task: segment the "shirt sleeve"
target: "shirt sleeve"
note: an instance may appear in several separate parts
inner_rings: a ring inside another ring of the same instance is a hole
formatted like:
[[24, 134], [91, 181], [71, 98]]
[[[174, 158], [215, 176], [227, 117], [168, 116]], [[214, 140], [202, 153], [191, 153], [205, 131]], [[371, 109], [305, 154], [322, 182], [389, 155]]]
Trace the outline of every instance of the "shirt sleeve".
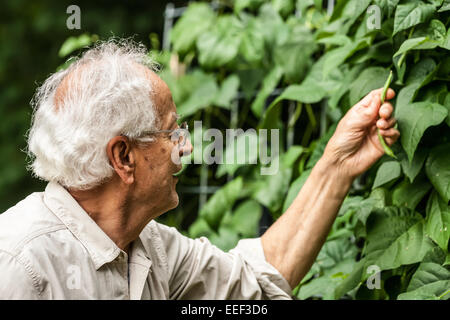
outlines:
[[0, 250], [0, 300], [35, 300], [39, 299], [38, 291], [34, 284], [33, 276], [30, 270], [27, 270], [27, 266], [15, 256], [5, 251]]
[[167, 263], [169, 275], [170, 299], [234, 299], [239, 300], [258, 299], [291, 299], [291, 289], [288, 283], [278, 271], [266, 261], [260, 238], [240, 240], [236, 247], [228, 252], [224, 252], [215, 246], [205, 237], [191, 239], [180, 234], [176, 229], [158, 224], [159, 230], [167, 255]]

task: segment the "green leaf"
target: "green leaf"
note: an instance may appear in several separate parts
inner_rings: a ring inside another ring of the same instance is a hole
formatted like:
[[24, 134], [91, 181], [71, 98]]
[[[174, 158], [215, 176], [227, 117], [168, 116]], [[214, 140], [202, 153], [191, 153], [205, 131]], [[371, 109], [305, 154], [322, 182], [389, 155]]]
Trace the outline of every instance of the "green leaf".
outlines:
[[398, 5], [395, 13], [394, 28], [393, 35], [394, 35], [403, 30], [405, 30], [418, 24], [427, 21], [432, 15], [436, 10], [434, 6], [430, 4], [425, 3], [421, 1], [415, 1], [399, 5]]
[[223, 216], [227, 211], [231, 209], [235, 202], [239, 198], [243, 186], [243, 182], [242, 177], [237, 177], [237, 178], [227, 183], [227, 184], [214, 194], [211, 197], [204, 206], [200, 209], [200, 217], [204, 219], [209, 225], [212, 229], [217, 230]]
[[378, 169], [372, 189], [374, 189], [398, 178], [401, 174], [401, 168], [399, 162], [395, 161], [387, 161], [382, 164]]
[[301, 299], [306, 299], [313, 296], [319, 296], [326, 300], [334, 299], [335, 294], [335, 290], [351, 272], [355, 264], [355, 259], [358, 252], [356, 245], [352, 243], [348, 238], [340, 238], [327, 241], [322, 248], [314, 264], [319, 267], [321, 271], [317, 278], [315, 278], [301, 286], [297, 297]]
[[416, 149], [423, 135], [427, 128], [440, 124], [447, 116], [448, 112], [446, 108], [439, 104], [427, 102], [418, 102], [404, 105], [402, 104], [398, 104], [396, 110], [396, 116], [398, 121], [401, 134], [401, 143], [407, 154], [410, 162], [412, 161]]
[[[431, 41], [431, 42], [435, 42], [436, 45], [441, 44], [445, 39], [447, 31], [445, 26], [441, 21], [436, 19], [432, 19], [429, 24], [425, 29], [418, 29], [415, 35], [428, 37]], [[429, 45], [422, 45], [419, 47], [428, 48], [433, 48], [436, 46], [433, 44]]]
[[266, 101], [269, 96], [277, 86], [283, 74], [281, 67], [276, 67], [271, 70], [269, 74], [267, 74], [263, 81], [261, 89], [258, 93], [254, 101], [251, 106], [251, 108], [255, 115], [260, 116], [263, 112], [265, 105]]
[[420, 45], [430, 40], [426, 37], [416, 37], [418, 38], [409, 39], [402, 43], [402, 44], [398, 50], [394, 55], [393, 57], [399, 56], [400, 55], [411, 50], [416, 48]]
[[305, 103], [316, 103], [322, 100], [326, 93], [324, 89], [320, 86], [311, 81], [305, 81], [300, 85], [291, 85], [284, 90], [283, 93], [274, 100], [267, 109], [263, 116], [262, 121], [262, 128], [270, 128], [273, 123], [278, 117], [281, 107], [279, 104], [280, 101], [285, 100], [292, 100]]
[[400, 294], [398, 297], [398, 300], [445, 300], [450, 298], [450, 292], [448, 288], [450, 287], [450, 280], [441, 280], [426, 285], [416, 290]]
[[316, 45], [309, 29], [297, 26], [292, 28], [287, 41], [275, 46], [274, 51], [274, 56], [273, 56], [275, 64], [281, 67], [285, 76], [285, 80], [289, 83], [301, 82], [311, 62], [310, 58], [316, 49]]
[[292, 172], [292, 168], [284, 168], [280, 167], [277, 173], [273, 175], [268, 175], [262, 180], [260, 182], [253, 192], [251, 197], [256, 200], [263, 205], [269, 209], [272, 213], [276, 213], [282, 206], [288, 190]]
[[370, 258], [367, 263], [372, 262], [380, 267], [381, 270], [387, 270], [396, 268], [400, 266], [420, 262], [427, 252], [434, 247], [431, 240], [425, 236], [425, 227], [423, 219], [420, 214], [403, 207], [399, 208], [395, 207], [387, 207], [383, 209], [375, 209], [369, 217], [367, 223], [367, 243], [366, 252]]
[[323, 72], [324, 77], [328, 76], [333, 69], [337, 68], [341, 65], [350, 57], [356, 52], [369, 46], [370, 42], [368, 38], [363, 38], [351, 43], [335, 49], [330, 51], [323, 57], [324, 61]]
[[426, 179], [425, 180], [422, 175], [422, 179], [416, 179], [413, 183], [409, 183], [407, 180], [403, 181], [400, 185], [396, 187], [394, 191], [392, 196], [392, 200], [393, 204], [399, 207], [404, 206], [413, 210], [414, 210], [421, 200], [428, 192], [430, 190], [431, 186]]
[[170, 34], [171, 41], [173, 45], [173, 49], [177, 52], [184, 54], [185, 53], [193, 48], [198, 37], [210, 28], [213, 24], [215, 20], [215, 15], [211, 7], [205, 3], [191, 3], [181, 17], [174, 26]]
[[408, 286], [407, 291], [411, 291], [416, 290], [421, 287], [430, 283], [442, 280], [450, 280], [450, 271], [443, 267], [438, 264], [430, 262], [422, 262], [412, 277]]
[[412, 277], [406, 293], [403, 293], [398, 296], [398, 300], [413, 300], [418, 299], [422, 300], [427, 299], [438, 299], [442, 298], [446, 299], [450, 298], [441, 296], [450, 289], [450, 271], [436, 263], [426, 262], [422, 262]]
[[239, 53], [251, 64], [257, 65], [261, 62], [265, 55], [265, 47], [264, 35], [263, 30], [264, 26], [260, 19], [252, 19], [248, 21], [243, 34], [241, 44], [239, 49]]
[[234, 11], [236, 14], [240, 12], [244, 9], [249, 8], [254, 9], [261, 5], [263, 2], [264, 4], [264, 0], [235, 0], [234, 3]]
[[256, 164], [258, 156], [258, 137], [255, 131], [249, 129], [243, 132], [236, 137], [231, 140], [227, 138], [227, 145], [223, 157], [224, 161], [220, 164], [216, 173], [216, 177], [219, 178], [227, 174], [233, 175], [238, 168], [251, 164]]
[[357, 103], [360, 99], [366, 95], [371, 91], [375, 89], [382, 88], [387, 79], [389, 75], [389, 70], [381, 67], [370, 67], [362, 72], [358, 77], [352, 84], [350, 88], [350, 104], [353, 105]]
[[446, 144], [444, 145], [438, 146], [432, 149], [427, 160], [425, 165], [426, 173], [429, 179], [437, 191], [444, 200], [448, 203], [450, 199], [450, 144]]
[[304, 171], [290, 186], [286, 197], [284, 202], [282, 211], [285, 212], [289, 207], [297, 196], [310, 174], [311, 173], [311, 169]]
[[409, 161], [407, 156], [406, 153], [400, 153], [399, 158], [403, 172], [408, 178], [411, 183], [412, 183], [422, 168], [426, 158], [428, 154], [425, 149], [421, 148], [417, 149], [414, 155], [412, 162]]
[[213, 231], [205, 220], [201, 218], [198, 218], [195, 222], [191, 224], [188, 230], [189, 237], [193, 238], [197, 238], [203, 236], [210, 237], [213, 233]]
[[431, 241], [425, 236], [424, 225], [423, 221], [417, 223], [393, 241], [377, 259], [375, 263], [377, 265], [383, 270], [385, 270], [397, 268], [403, 265], [407, 265], [421, 261], [426, 252], [431, 249], [433, 245]]
[[213, 103], [218, 106], [229, 109], [232, 101], [237, 95], [239, 86], [239, 78], [236, 74], [232, 74], [225, 79], [222, 84], [214, 99]]
[[220, 227], [218, 231], [218, 233], [213, 233], [210, 237], [209, 239], [213, 245], [217, 246], [219, 248], [224, 251], [228, 251], [236, 246], [239, 240], [239, 237], [236, 231], [232, 229], [224, 227]]
[[249, 238], [258, 237], [259, 222], [262, 215], [262, 209], [260, 205], [256, 201], [252, 200], [247, 200], [238, 206], [233, 213], [231, 221], [231, 228], [239, 233], [244, 237]]
[[199, 51], [198, 58], [201, 65], [206, 68], [213, 68], [222, 66], [233, 60], [237, 56], [241, 41], [241, 29], [240, 22], [234, 16], [224, 15], [219, 17], [213, 27], [201, 34], [197, 39], [196, 43], [198, 51]]
[[374, 0], [374, 3], [379, 6], [382, 10], [387, 16], [389, 18], [393, 15], [398, 4], [400, 0]]
[[94, 35], [90, 36], [90, 35], [85, 33], [77, 37], [72, 36], [66, 39], [64, 43], [62, 45], [58, 53], [58, 56], [62, 58], [70, 54], [76, 50], [83, 48], [88, 46], [94, 42], [98, 39], [98, 36]]
[[448, 110], [448, 114], [446, 118], [446, 122], [449, 127], [450, 127], [450, 93], [447, 93], [445, 100], [444, 105], [447, 109]]
[[431, 239], [433, 239], [443, 250], [447, 250], [450, 233], [450, 206], [435, 192], [433, 192], [429, 199], [427, 206], [426, 230]]
[[439, 46], [445, 49], [450, 50], [450, 27], [447, 31], [447, 33], [444, 40], [442, 42]]
[[205, 82], [204, 82], [194, 89], [189, 98], [185, 101], [177, 108], [177, 112], [184, 118], [188, 117], [196, 112], [209, 106], [213, 103], [216, 97], [218, 91], [218, 87], [213, 77], [205, 77]]
[[438, 11], [439, 12], [449, 11], [450, 9], [450, 0], [444, 0], [444, 2]]

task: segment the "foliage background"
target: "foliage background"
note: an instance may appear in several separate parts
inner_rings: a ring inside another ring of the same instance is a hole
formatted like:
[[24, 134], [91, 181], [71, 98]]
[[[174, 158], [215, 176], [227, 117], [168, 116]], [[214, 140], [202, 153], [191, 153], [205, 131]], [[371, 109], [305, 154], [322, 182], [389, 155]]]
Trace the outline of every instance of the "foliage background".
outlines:
[[[5, 209], [30, 192], [41, 190], [43, 185], [30, 179], [24, 169], [24, 158], [17, 146], [24, 147], [23, 135], [29, 124], [28, 102], [35, 88], [34, 79], [42, 80], [65, 60], [57, 57], [61, 45], [67, 37], [87, 32], [105, 39], [111, 35], [110, 30], [120, 37], [138, 33], [138, 38], [150, 47], [149, 53], [163, 65], [161, 75], [171, 89], [178, 110], [192, 126], [194, 120], [203, 120], [204, 126], [216, 128], [280, 128], [282, 140], [279, 173], [273, 176], [260, 176], [260, 165], [188, 165], [179, 183], [186, 189], [200, 185], [202, 178], [218, 189], [200, 209], [197, 196], [181, 192], [181, 204], [178, 209], [163, 216], [161, 222], [176, 226], [191, 237], [206, 236], [216, 245], [226, 250], [233, 247], [240, 238], [257, 236], [290, 205], [319, 158], [338, 121], [349, 108], [372, 89], [382, 87], [392, 69], [396, 78], [392, 86], [397, 93], [394, 105], [402, 137], [394, 147], [395, 159], [385, 156], [367, 172], [355, 180], [316, 262], [292, 294], [302, 299], [449, 299], [450, 285], [448, 242], [450, 231], [450, 115], [450, 97], [448, 86], [450, 75], [449, 39], [450, 4], [449, 0], [338, 0], [332, 14], [327, 14], [326, 1], [308, 0], [237, 0], [215, 2], [215, 10], [207, 3], [192, 3], [175, 25], [171, 35], [171, 52], [160, 51], [156, 36], [148, 37], [150, 31], [156, 31], [160, 40], [162, 4], [157, 8], [118, 5], [116, 10], [104, 10], [106, 4], [81, 4], [83, 32], [71, 32], [64, 28], [67, 3], [58, 8], [43, 2], [33, 6], [8, 3], [6, 12], [15, 17], [2, 19], [2, 44], [0, 65], [2, 129], [1, 204]], [[377, 4], [381, 10], [381, 29], [367, 29], [367, 7]], [[381, 289], [369, 290], [365, 283], [370, 265], [377, 265], [381, 271]], [[81, 37], [64, 43], [68, 55], [76, 53]], [[203, 150], [197, 150], [191, 157], [198, 157], [209, 146], [203, 142]], [[239, 153], [249, 153], [244, 144], [239, 144]], [[239, 118], [232, 118], [232, 108], [238, 108]], [[35, 39], [35, 50], [25, 51]]]

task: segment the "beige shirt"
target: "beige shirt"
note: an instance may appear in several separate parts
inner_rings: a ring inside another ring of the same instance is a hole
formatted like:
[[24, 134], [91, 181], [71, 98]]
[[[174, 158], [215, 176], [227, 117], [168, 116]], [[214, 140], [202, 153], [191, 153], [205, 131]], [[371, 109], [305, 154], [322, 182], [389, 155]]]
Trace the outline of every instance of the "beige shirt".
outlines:
[[50, 182], [44, 192], [33, 193], [0, 216], [0, 299], [290, 299], [291, 288], [279, 272], [265, 260], [260, 238], [241, 240], [235, 248], [226, 253], [211, 244], [207, 238], [191, 239], [180, 234], [176, 229], [151, 221], [132, 244], [128, 255], [118, 247], [99, 227], [79, 205], [66, 189], [56, 183]]

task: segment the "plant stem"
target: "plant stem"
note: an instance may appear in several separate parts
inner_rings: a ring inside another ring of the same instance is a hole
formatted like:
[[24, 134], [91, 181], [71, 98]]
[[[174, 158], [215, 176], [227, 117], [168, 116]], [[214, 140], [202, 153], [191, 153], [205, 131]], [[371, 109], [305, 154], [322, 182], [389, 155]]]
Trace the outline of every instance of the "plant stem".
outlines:
[[441, 299], [446, 295], [450, 293], [450, 289], [446, 291], [437, 298], [440, 299]]

